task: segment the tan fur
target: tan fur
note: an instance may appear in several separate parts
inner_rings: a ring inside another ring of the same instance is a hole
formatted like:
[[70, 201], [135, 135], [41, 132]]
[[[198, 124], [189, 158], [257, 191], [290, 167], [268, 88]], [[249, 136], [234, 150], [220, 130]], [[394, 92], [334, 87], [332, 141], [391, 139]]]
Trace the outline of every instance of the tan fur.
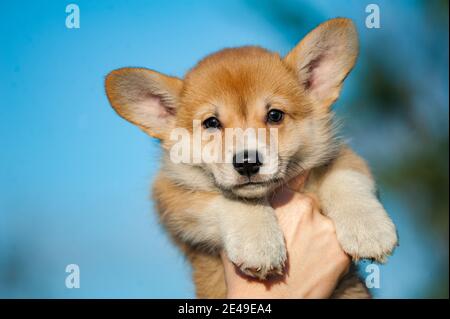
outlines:
[[[333, 19], [320, 25], [304, 38], [285, 58], [259, 47], [247, 47], [228, 49], [209, 55], [188, 72], [183, 80], [140, 68], [124, 68], [111, 72], [106, 79], [106, 89], [109, 100], [119, 115], [135, 124], [149, 134], [160, 139], [164, 153], [161, 170], [154, 184], [153, 195], [162, 222], [173, 239], [186, 255], [193, 266], [193, 276], [199, 298], [225, 298], [226, 289], [219, 251], [224, 250], [230, 260], [246, 274], [264, 279], [270, 274], [282, 272], [287, 257], [283, 236], [267, 199], [276, 188], [298, 174], [310, 172], [305, 191], [312, 193], [318, 199], [323, 212], [333, 220], [339, 240], [344, 250], [356, 260], [369, 257], [383, 263], [398, 242], [395, 227], [376, 197], [375, 185], [367, 164], [336, 137], [336, 131], [330, 106], [338, 98], [343, 82], [355, 63], [358, 52], [357, 33], [349, 19]], [[269, 174], [257, 174], [247, 179], [260, 184], [240, 187], [245, 177], [238, 175], [230, 163], [172, 163], [168, 154], [175, 142], [168, 137], [173, 128], [183, 128], [193, 134], [193, 120], [203, 121], [212, 116], [219, 118], [222, 131], [228, 128], [278, 128], [279, 162], [277, 172]], [[365, 298], [370, 295], [352, 270], [340, 283], [333, 297], [340, 298]], [[267, 111], [277, 109], [285, 112], [282, 123], [266, 122]]]
[[196, 289], [196, 296], [199, 298], [219, 298], [223, 299], [226, 298], [227, 290], [224, 274], [223, 264], [219, 256], [215, 255], [207, 254], [195, 251], [191, 251], [187, 256], [191, 263], [193, 268], [193, 278]]

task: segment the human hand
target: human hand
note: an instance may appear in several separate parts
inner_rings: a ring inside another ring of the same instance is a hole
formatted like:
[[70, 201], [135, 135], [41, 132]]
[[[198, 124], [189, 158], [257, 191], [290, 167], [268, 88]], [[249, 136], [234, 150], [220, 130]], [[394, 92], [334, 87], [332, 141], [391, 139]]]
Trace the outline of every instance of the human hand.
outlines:
[[304, 177], [298, 177], [289, 184], [290, 187], [285, 187], [277, 192], [271, 200], [271, 204], [275, 210], [279, 224], [284, 234], [288, 255], [288, 261], [283, 276], [263, 281], [256, 280], [245, 276], [229, 261], [225, 254], [221, 256], [224, 264], [228, 298], [327, 298], [331, 296], [340, 278], [347, 273], [350, 266], [350, 257], [342, 250], [337, 239], [334, 226], [331, 220], [321, 214], [318, 203], [312, 195], [307, 195], [292, 191], [299, 189], [304, 181]]

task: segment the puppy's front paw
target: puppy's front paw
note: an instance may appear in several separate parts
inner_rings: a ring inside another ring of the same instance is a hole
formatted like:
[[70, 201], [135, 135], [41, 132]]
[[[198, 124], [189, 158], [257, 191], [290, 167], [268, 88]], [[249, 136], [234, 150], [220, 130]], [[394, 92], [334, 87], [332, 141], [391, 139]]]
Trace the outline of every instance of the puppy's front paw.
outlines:
[[240, 233], [228, 237], [225, 244], [226, 251], [229, 258], [244, 274], [261, 279], [265, 279], [271, 275], [282, 275], [287, 255], [283, 235], [276, 222], [268, 225], [258, 225], [263, 227], [258, 227], [254, 224], [251, 229], [244, 230]]
[[391, 255], [398, 242], [395, 226], [385, 211], [381, 204], [374, 199], [372, 202], [350, 208], [350, 211], [342, 212], [339, 218], [334, 219], [338, 239], [344, 251], [351, 256], [355, 260], [366, 258], [373, 259], [378, 262], [383, 263], [387, 261], [387, 257]]

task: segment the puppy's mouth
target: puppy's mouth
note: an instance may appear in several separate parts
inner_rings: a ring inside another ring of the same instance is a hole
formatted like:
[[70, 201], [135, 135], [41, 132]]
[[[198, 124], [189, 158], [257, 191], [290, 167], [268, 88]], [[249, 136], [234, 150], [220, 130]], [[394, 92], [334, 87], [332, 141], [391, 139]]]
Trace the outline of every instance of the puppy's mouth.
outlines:
[[282, 179], [280, 178], [272, 178], [272, 179], [261, 181], [256, 181], [248, 180], [238, 184], [234, 185], [233, 188], [238, 189], [242, 188], [257, 187], [266, 187], [280, 184], [282, 181]]
[[279, 186], [283, 184], [283, 179], [274, 177], [270, 179], [260, 180], [254, 180], [248, 179], [245, 181], [241, 181], [233, 185], [224, 191], [229, 192], [235, 196], [248, 199], [260, 199], [265, 197], [269, 193], [275, 189]]

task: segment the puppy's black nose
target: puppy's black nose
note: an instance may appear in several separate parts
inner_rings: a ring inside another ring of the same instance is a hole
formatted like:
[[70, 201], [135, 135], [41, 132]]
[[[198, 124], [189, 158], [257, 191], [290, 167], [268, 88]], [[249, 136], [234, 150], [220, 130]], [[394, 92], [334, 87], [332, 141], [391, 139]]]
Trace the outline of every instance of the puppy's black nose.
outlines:
[[233, 165], [236, 171], [241, 175], [245, 175], [249, 177], [258, 173], [260, 168], [262, 164], [260, 160], [261, 156], [259, 155], [257, 151], [253, 151], [249, 152], [248, 151], [244, 151], [233, 156]]

